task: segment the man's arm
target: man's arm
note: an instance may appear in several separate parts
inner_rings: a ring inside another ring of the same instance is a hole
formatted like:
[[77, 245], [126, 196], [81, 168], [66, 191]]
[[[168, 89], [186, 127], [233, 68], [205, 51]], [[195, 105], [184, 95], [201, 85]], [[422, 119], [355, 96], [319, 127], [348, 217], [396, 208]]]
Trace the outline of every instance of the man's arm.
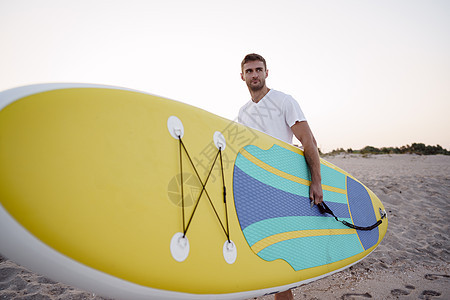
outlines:
[[307, 122], [303, 121], [301, 122], [296, 122], [291, 128], [294, 134], [299, 140], [303, 144], [305, 158], [311, 173], [310, 200], [314, 200], [314, 204], [320, 204], [323, 200], [323, 192], [321, 182], [320, 164], [320, 160], [316, 141], [313, 135]]

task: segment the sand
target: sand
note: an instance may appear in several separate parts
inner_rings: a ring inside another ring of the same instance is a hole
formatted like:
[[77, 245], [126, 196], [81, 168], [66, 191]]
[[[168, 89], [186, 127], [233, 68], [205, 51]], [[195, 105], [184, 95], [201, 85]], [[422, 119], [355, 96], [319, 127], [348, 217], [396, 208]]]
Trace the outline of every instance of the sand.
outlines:
[[[389, 225], [387, 234], [379, 247], [363, 261], [345, 270], [293, 290], [295, 299], [450, 299], [450, 244], [449, 240], [450, 184], [450, 156], [386, 155], [363, 156], [354, 154], [342, 154], [324, 158], [352, 174], [377, 194], [384, 204], [389, 216]], [[104, 299], [99, 296], [53, 281], [27, 270], [0, 256], [0, 299], [25, 299], [34, 300], [59, 299], [63, 300], [88, 299]], [[262, 300], [274, 299], [272, 295], [256, 298]]]

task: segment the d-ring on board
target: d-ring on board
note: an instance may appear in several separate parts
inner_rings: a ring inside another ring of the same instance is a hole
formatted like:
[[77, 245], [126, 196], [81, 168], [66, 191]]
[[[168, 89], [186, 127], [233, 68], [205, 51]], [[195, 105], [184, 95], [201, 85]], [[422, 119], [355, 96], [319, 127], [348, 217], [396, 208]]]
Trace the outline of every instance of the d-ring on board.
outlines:
[[184, 127], [180, 119], [175, 116], [170, 116], [168, 119], [167, 124], [170, 135], [176, 139], [182, 138], [184, 134]]

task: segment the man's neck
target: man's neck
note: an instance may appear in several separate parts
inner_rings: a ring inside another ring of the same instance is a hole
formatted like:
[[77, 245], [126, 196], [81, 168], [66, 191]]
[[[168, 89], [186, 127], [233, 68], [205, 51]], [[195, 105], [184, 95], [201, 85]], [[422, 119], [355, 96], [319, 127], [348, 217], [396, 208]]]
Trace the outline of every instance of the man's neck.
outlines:
[[271, 90], [266, 86], [265, 86], [259, 90], [256, 91], [250, 90], [251, 97], [253, 102], [257, 103]]

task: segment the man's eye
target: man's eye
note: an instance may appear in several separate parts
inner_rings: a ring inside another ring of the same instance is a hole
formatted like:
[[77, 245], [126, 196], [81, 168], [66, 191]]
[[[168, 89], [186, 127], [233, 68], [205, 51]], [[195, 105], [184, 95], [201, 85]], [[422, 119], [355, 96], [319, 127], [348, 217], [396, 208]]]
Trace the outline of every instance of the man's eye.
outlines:
[[246, 73], [251, 73], [253, 71], [251, 70], [246, 70]]

